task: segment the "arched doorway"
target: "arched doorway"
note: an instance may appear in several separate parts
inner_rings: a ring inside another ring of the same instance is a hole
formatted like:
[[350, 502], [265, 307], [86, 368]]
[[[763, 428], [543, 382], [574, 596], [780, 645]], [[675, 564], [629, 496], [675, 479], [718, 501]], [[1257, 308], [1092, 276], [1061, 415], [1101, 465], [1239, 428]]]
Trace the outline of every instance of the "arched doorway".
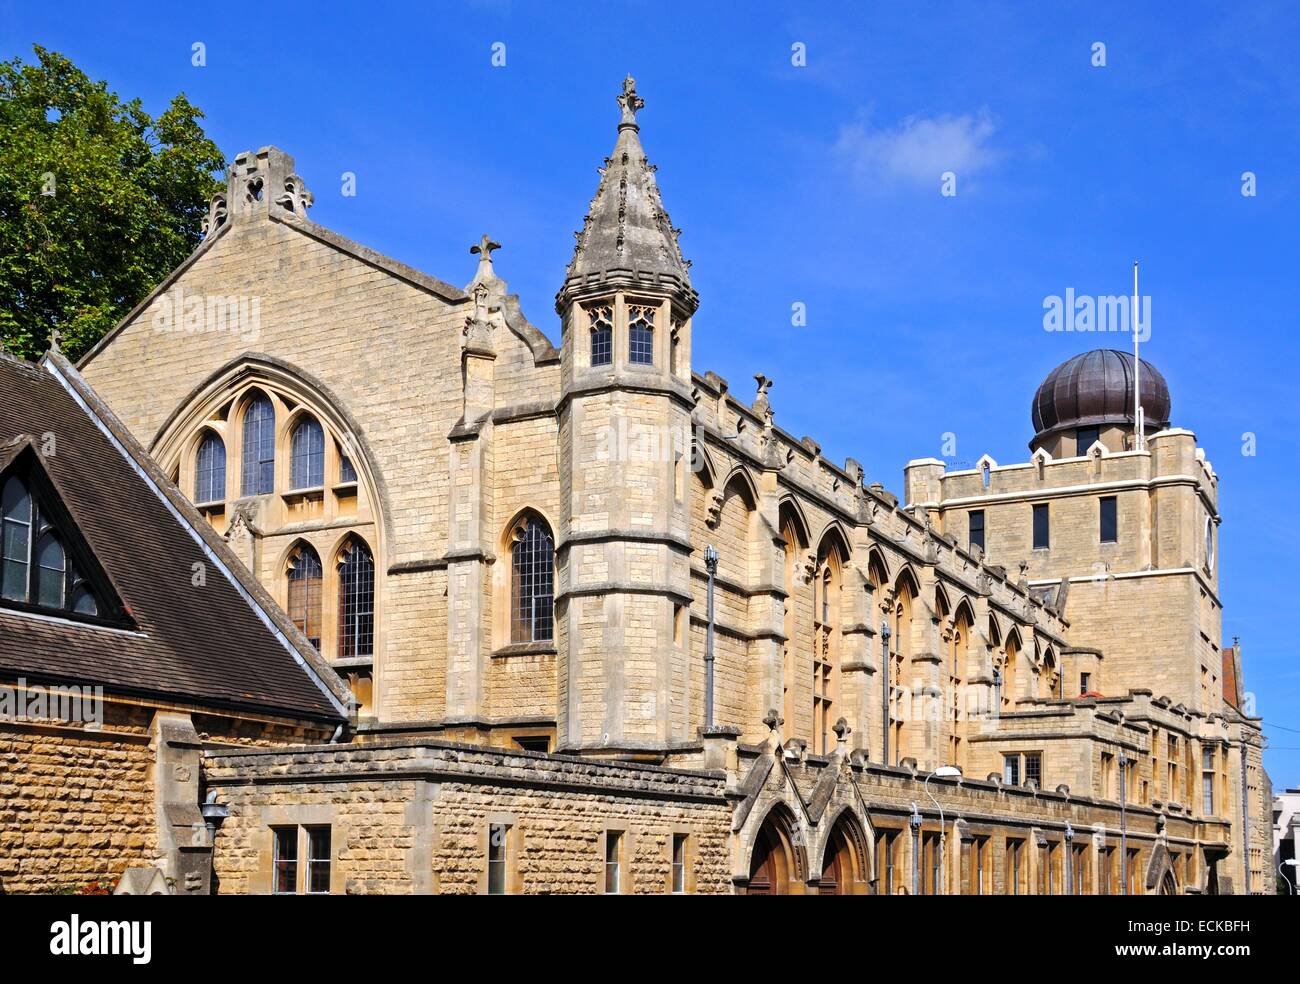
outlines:
[[846, 840], [838, 831], [834, 831], [825, 852], [819, 891], [820, 895], [849, 895], [853, 878], [852, 871], [852, 856]]
[[791, 839], [789, 819], [778, 806], [764, 821], [755, 839], [750, 863], [749, 880], [745, 894], [758, 895], [782, 895], [802, 892], [803, 881], [806, 877], [806, 869]]
[[756, 841], [751, 861], [748, 895], [779, 895], [788, 893], [788, 865], [782, 836], [769, 819], [761, 830]]
[[1172, 871], [1167, 871], [1161, 881], [1159, 892], [1160, 895], [1174, 895], [1178, 894], [1176, 881]]
[[831, 829], [823, 855], [822, 871], [818, 892], [822, 895], [847, 895], [860, 893], [867, 882], [863, 876], [868, 860], [865, 850], [865, 838], [859, 835], [859, 828], [846, 811]]

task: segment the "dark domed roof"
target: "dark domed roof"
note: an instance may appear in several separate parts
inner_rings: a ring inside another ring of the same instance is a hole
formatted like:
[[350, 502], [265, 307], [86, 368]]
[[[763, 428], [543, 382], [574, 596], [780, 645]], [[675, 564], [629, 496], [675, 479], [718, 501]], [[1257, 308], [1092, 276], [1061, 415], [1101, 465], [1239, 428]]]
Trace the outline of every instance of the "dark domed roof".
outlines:
[[[1077, 355], [1058, 366], [1047, 376], [1034, 397], [1032, 415], [1037, 437], [1070, 428], [1114, 424], [1133, 425], [1133, 374], [1134, 358], [1131, 353], [1110, 349], [1097, 349]], [[1141, 360], [1141, 398], [1147, 431], [1157, 431], [1169, 426], [1171, 402], [1167, 383], [1158, 370], [1147, 361]]]

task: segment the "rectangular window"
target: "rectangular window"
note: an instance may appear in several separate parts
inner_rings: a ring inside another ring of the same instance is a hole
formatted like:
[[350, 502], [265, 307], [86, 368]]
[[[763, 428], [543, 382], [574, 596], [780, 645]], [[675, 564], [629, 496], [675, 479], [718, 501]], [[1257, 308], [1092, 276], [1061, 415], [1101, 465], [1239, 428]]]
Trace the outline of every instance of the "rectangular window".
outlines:
[[309, 853], [308, 862], [308, 880], [307, 893], [312, 894], [330, 894], [331, 846], [331, 828], [327, 826], [307, 827]]
[[274, 883], [273, 892], [277, 894], [296, 894], [298, 883], [298, 827], [273, 828], [274, 847], [273, 860]]
[[1005, 785], [1012, 786], [1018, 786], [1020, 783], [1020, 759], [1019, 754], [1008, 754], [1004, 756], [1004, 771], [1003, 780]]
[[1033, 550], [1045, 550], [1050, 548], [1049, 525], [1049, 506], [1045, 502], [1032, 505], [1032, 520]]
[[679, 833], [673, 835], [672, 848], [672, 894], [682, 894], [686, 893], [687, 841], [687, 835]]
[[971, 551], [978, 547], [983, 551], [985, 547], [985, 515], [983, 510], [973, 510], [968, 513], [969, 531], [969, 543]]
[[923, 854], [926, 861], [922, 874], [923, 888], [926, 894], [939, 895], [941, 891], [940, 838], [937, 833], [924, 835], [926, 843]]
[[1009, 895], [1018, 895], [1021, 891], [1021, 872], [1023, 845], [1023, 840], [1009, 840], [1007, 842], [1006, 868], [1004, 873], [1005, 883], [1005, 893]]
[[1179, 747], [1177, 737], [1170, 733], [1167, 737], [1167, 778], [1166, 799], [1175, 800], [1179, 797], [1178, 788], [1178, 768], [1177, 759]]
[[1085, 895], [1086, 884], [1085, 880], [1086, 870], [1085, 860], [1086, 856], [1086, 848], [1082, 846], [1073, 846], [1072, 851], [1072, 873], [1071, 886], [1074, 895]]
[[877, 863], [878, 893], [886, 895], [893, 894], [896, 874], [895, 860], [894, 856], [897, 842], [897, 834], [890, 832], [881, 832], [877, 837]]
[[619, 894], [621, 890], [622, 878], [622, 870], [620, 856], [621, 850], [622, 832], [616, 831], [607, 831], [605, 841], [605, 894]]
[[1080, 674], [1080, 694], [1085, 695], [1090, 692], [1090, 673], [1085, 672]]
[[507, 893], [507, 844], [509, 827], [504, 824], [494, 823], [489, 826], [488, 845], [487, 891], [489, 895], [503, 895]]
[[1100, 428], [1096, 427], [1087, 427], [1076, 429], [1076, 456], [1085, 456], [1089, 448], [1100, 440]]
[[1202, 815], [1207, 816], [1215, 816], [1216, 753], [1214, 746], [1207, 745], [1202, 747]]
[[1055, 887], [1056, 883], [1054, 867], [1055, 863], [1055, 844], [1044, 843], [1040, 847], [1040, 864], [1038, 894], [1045, 895], [1051, 895], [1055, 893]]
[[1117, 524], [1117, 500], [1115, 496], [1100, 498], [1100, 542], [1105, 543], [1114, 543], [1118, 541]]
[[985, 868], [987, 852], [987, 838], [977, 838], [972, 844], [972, 863], [971, 892], [975, 895], [984, 895]]
[[1034, 753], [1026, 753], [1024, 756], [1024, 776], [1026, 783], [1033, 781], [1040, 790], [1042, 787], [1041, 764], [1041, 754], [1036, 752]]

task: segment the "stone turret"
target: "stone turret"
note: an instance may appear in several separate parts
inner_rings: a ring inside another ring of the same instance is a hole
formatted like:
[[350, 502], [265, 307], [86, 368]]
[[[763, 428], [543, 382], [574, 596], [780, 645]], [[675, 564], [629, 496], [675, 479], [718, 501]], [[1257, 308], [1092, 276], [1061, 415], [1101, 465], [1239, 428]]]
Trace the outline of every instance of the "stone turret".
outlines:
[[650, 166], [641, 147], [636, 114], [644, 105], [630, 76], [617, 99], [621, 113], [614, 153], [606, 161], [556, 305], [562, 318], [560, 428], [561, 472], [566, 510], [558, 536], [556, 612], [559, 683], [558, 741], [560, 749], [657, 751], [697, 739], [698, 715], [688, 707], [685, 668], [691, 597], [690, 514], [691, 385], [690, 328], [697, 301]]

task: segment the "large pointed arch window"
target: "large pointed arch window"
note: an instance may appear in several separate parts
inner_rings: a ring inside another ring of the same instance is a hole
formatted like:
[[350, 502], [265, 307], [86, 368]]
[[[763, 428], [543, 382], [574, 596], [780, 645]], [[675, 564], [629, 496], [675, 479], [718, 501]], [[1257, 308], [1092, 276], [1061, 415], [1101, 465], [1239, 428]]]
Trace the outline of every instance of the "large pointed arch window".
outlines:
[[290, 445], [291, 469], [291, 488], [296, 489], [318, 488], [324, 484], [324, 434], [321, 426], [313, 417], [304, 417], [293, 430]]
[[822, 552], [814, 579], [814, 634], [812, 660], [813, 676], [813, 749], [825, 755], [831, 752], [835, 738], [833, 734], [839, 679], [839, 638], [836, 614], [839, 604], [840, 572], [841, 565], [838, 551], [831, 549]]
[[339, 641], [338, 654], [341, 659], [373, 655], [374, 618], [374, 590], [375, 576], [373, 554], [363, 542], [355, 538], [349, 540], [340, 556], [339, 575]]
[[17, 474], [10, 474], [0, 486], [0, 598], [19, 607], [95, 616], [101, 613], [100, 594], [85, 576], [69, 545], [70, 539], [80, 541], [75, 531], [67, 525], [66, 516], [60, 521], [46, 499], [34, 493], [30, 484]]
[[288, 612], [295, 625], [319, 652], [321, 639], [322, 566], [317, 552], [308, 544], [300, 544], [290, 556], [288, 574]]
[[209, 431], [204, 434], [197, 451], [195, 466], [195, 501], [200, 504], [220, 502], [225, 499], [226, 462], [226, 451], [224, 441], [217, 435]]
[[270, 493], [274, 487], [275, 435], [275, 412], [271, 402], [266, 396], [258, 396], [249, 403], [244, 414], [241, 494], [245, 496]]
[[512, 558], [511, 643], [520, 643], [552, 641], [554, 633], [553, 569], [554, 565], [554, 548], [552, 536], [546, 526], [536, 517], [527, 517], [516, 526], [513, 533]]

